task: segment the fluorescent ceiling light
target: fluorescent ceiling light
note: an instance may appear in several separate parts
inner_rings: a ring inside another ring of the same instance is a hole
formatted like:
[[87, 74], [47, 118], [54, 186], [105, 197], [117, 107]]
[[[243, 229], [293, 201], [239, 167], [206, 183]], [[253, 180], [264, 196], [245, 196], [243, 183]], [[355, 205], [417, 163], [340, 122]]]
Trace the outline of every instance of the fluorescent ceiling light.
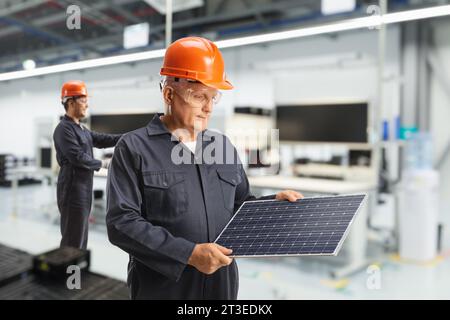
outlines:
[[[219, 41], [215, 42], [219, 48], [227, 48], [254, 44], [309, 36], [357, 29], [378, 26], [382, 24], [387, 24], [450, 15], [450, 5], [442, 5], [429, 8], [410, 10], [386, 14], [381, 16], [374, 15], [365, 17], [346, 20], [329, 24], [313, 27], [301, 28], [288, 31], [277, 32], [259, 35]], [[128, 54], [111, 57], [93, 59], [70, 63], [38, 68], [31, 70], [18, 71], [0, 74], [0, 81], [4, 81], [55, 73], [110, 65], [122, 63], [126, 63], [163, 57], [165, 50], [161, 49], [138, 53]]]
[[287, 31], [245, 37], [227, 40], [217, 41], [216, 44], [221, 48], [225, 48], [259, 43], [296, 38], [309, 36], [328, 33], [380, 26], [382, 24], [388, 24], [429, 18], [450, 15], [450, 5], [443, 5], [445, 6], [440, 6], [422, 9], [418, 9], [386, 14], [381, 16], [375, 15], [360, 18], [350, 19], [325, 25], [314, 27], [303, 28]]
[[303, 37], [322, 34], [368, 27], [372, 27], [380, 25], [380, 17], [372, 16], [346, 20], [322, 26], [304, 28], [287, 31], [259, 35], [219, 41], [216, 42], [217, 46], [221, 48], [226, 48], [246, 45], [274, 41]]
[[165, 49], [161, 49], [159, 50], [155, 50], [138, 53], [129, 54], [110, 57], [86, 60], [70, 63], [61, 64], [38, 68], [32, 70], [22, 71], [18, 71], [0, 74], [0, 81], [10, 80], [43, 75], [68, 71], [92, 68], [123, 63], [127, 63], [158, 58], [164, 57]]
[[450, 5], [444, 5], [442, 6], [438, 6], [427, 8], [411, 10], [404, 11], [386, 14], [382, 17], [382, 22], [386, 24], [403, 22], [407, 21], [418, 20], [449, 15], [450, 15]]

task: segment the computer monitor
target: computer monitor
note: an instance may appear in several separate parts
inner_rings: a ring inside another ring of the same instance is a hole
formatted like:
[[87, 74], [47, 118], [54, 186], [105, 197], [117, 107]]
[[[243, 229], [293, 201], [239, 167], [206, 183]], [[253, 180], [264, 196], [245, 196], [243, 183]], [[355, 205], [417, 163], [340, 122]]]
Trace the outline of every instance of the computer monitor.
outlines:
[[362, 102], [360, 103], [313, 104], [287, 105], [281, 105], [276, 107], [276, 128], [279, 129], [279, 137], [280, 141], [293, 142], [317, 142], [340, 143], [368, 143], [368, 102]]
[[40, 150], [40, 166], [38, 167], [45, 169], [51, 169], [52, 167], [52, 151], [51, 147], [41, 147]]
[[144, 127], [151, 121], [155, 114], [156, 113], [131, 113], [129, 114], [103, 114], [91, 115], [90, 120], [90, 126], [91, 130], [102, 133], [115, 134], [121, 134], [132, 131], [139, 128]]

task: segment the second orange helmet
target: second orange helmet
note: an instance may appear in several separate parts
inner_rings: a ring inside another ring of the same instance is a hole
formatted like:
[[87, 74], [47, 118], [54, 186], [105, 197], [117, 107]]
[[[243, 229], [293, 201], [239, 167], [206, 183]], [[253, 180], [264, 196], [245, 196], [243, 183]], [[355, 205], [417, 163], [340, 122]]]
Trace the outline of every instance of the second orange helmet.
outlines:
[[85, 83], [82, 81], [76, 80], [72, 80], [74, 81], [69, 81], [64, 83], [61, 90], [61, 99], [63, 99], [67, 97], [82, 96], [88, 96], [87, 91]]

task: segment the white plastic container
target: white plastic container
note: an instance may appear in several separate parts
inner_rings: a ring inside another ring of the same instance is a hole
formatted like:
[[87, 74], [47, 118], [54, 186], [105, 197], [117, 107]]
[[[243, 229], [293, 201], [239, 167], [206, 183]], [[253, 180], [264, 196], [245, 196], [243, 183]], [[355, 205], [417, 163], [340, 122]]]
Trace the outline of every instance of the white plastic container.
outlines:
[[403, 179], [399, 193], [399, 254], [402, 259], [420, 262], [430, 261], [435, 258], [437, 254], [439, 199], [438, 194], [439, 176], [437, 171], [430, 169], [412, 169], [404, 171], [402, 175]]

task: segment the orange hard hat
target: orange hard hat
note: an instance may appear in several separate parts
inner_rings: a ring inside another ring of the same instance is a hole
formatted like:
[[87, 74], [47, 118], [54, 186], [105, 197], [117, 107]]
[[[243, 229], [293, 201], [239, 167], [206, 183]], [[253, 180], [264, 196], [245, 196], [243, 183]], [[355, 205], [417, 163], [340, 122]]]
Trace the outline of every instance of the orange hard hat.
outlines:
[[222, 55], [216, 45], [211, 41], [207, 39], [199, 37], [185, 37], [174, 42], [166, 49], [163, 65], [160, 72], [161, 75], [196, 80], [210, 87], [227, 90], [233, 88], [232, 84], [227, 80], [224, 70], [224, 63]]
[[88, 96], [87, 91], [85, 83], [82, 81], [75, 80], [73, 81], [69, 81], [64, 83], [62, 87], [61, 94], [61, 99], [63, 99], [67, 97], [82, 96]]

